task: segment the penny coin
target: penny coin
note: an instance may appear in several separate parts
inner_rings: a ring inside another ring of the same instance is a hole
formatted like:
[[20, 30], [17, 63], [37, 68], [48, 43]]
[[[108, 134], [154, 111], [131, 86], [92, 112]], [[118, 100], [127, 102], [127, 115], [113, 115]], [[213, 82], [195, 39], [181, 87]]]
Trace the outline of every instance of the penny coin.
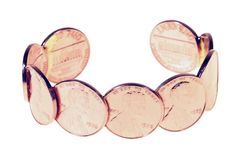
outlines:
[[37, 67], [39, 69], [45, 74], [47, 70], [47, 60], [45, 55], [43, 51], [43, 47], [37, 44], [32, 44], [28, 46], [24, 54], [23, 61], [23, 66], [22, 75], [23, 85], [24, 99], [27, 101], [29, 101], [28, 86], [29, 82], [28, 81], [28, 77], [27, 72], [28, 72], [25, 67], [28, 65], [33, 65]]
[[216, 51], [212, 50], [211, 50], [206, 57], [199, 71], [197, 76], [201, 78], [203, 82], [206, 89], [206, 108], [204, 108], [208, 111], [210, 110], [214, 107], [217, 96], [218, 84], [218, 54]]
[[58, 84], [54, 87], [57, 95], [59, 111], [57, 121], [61, 126], [64, 129], [72, 134], [80, 136], [86, 136], [91, 135], [97, 132], [104, 127], [107, 121], [108, 115], [108, 108], [106, 104], [103, 100], [101, 95], [92, 87], [85, 83], [77, 80], [72, 80], [68, 81], [64, 81]]
[[43, 74], [46, 74], [48, 66], [48, 62], [47, 57], [42, 46], [37, 44], [32, 44], [28, 46], [25, 52], [23, 62], [23, 66], [32, 65], [36, 66]]
[[163, 100], [165, 107], [165, 115], [163, 120], [160, 124], [161, 127], [167, 130], [172, 131], [180, 131], [190, 127], [191, 126], [198, 121], [202, 114], [203, 114], [206, 102], [206, 98], [205, 89], [201, 80], [201, 79], [195, 76], [187, 74], [183, 75], [178, 75], [173, 77], [169, 79], [164, 82], [160, 86], [156, 91], [160, 94]]
[[81, 31], [71, 28], [64, 28], [56, 31], [51, 34], [44, 40], [43, 44], [42, 44], [45, 50], [48, 60], [48, 69], [46, 73], [47, 78], [52, 82], [56, 83], [61, 81], [73, 79], [79, 75], [82, 72], [86, 65], [88, 61], [90, 52], [88, 39], [86, 37]]
[[157, 94], [149, 88], [140, 84], [136, 84], [132, 83], [133, 84], [123, 84], [116, 87], [112, 89], [106, 94], [104, 98], [108, 104], [109, 108], [109, 120], [106, 125], [109, 130], [115, 134], [121, 137], [128, 138], [138, 138], [143, 137], [151, 133], [158, 126], [161, 121], [163, 117], [164, 111], [164, 107], [161, 99], [158, 94]]
[[154, 56], [159, 62], [162, 65], [166, 68], [172, 71], [180, 73], [184, 73], [192, 71], [197, 65], [199, 61], [199, 53], [198, 49], [197, 40], [198, 39], [196, 33], [186, 25], [180, 22], [176, 21], [166, 21], [157, 25], [153, 30], [151, 34], [150, 41], [151, 48]]
[[51, 89], [50, 83], [47, 80], [43, 74], [37, 67], [31, 66], [27, 66], [26, 68], [30, 75], [29, 86], [29, 101], [32, 114], [35, 119], [39, 124], [46, 125], [54, 121], [55, 118], [57, 113], [57, 106], [54, 93]]

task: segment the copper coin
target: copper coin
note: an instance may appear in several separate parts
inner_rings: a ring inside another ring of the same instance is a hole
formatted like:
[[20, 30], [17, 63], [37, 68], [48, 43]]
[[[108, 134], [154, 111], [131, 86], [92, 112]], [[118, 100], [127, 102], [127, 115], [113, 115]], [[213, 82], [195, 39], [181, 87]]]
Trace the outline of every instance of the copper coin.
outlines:
[[112, 89], [105, 95], [105, 99], [107, 102], [110, 109], [109, 112], [109, 120], [106, 125], [109, 130], [115, 134], [121, 137], [128, 138], [138, 138], [143, 137], [151, 133], [158, 125], [162, 119], [164, 112], [164, 107], [161, 99], [158, 94], [157, 94], [149, 88], [145, 86], [138, 84], [124, 84], [116, 87]]
[[203, 82], [206, 89], [206, 110], [210, 110], [214, 107], [217, 96], [218, 84], [218, 54], [216, 51], [212, 50], [211, 50], [206, 57], [199, 71], [197, 76], [201, 78]]
[[160, 124], [161, 127], [167, 130], [172, 131], [180, 131], [190, 127], [191, 126], [198, 121], [204, 111], [205, 106], [206, 102], [206, 98], [205, 89], [201, 80], [201, 79], [195, 76], [187, 74], [183, 75], [178, 75], [171, 78], [164, 82], [157, 90], [157, 91], [161, 96], [163, 100], [165, 107], [165, 116], [163, 120]]
[[49, 80], [56, 83], [64, 80], [68, 80], [73, 79], [79, 75], [83, 70], [88, 62], [90, 50], [89, 45], [88, 39], [86, 37], [81, 31], [71, 28], [64, 28], [56, 31], [51, 34], [44, 40], [43, 44], [48, 60], [48, 69], [46, 75]]
[[101, 95], [94, 88], [83, 82], [76, 80], [71, 80], [69, 81], [65, 81], [58, 84], [54, 87], [57, 95], [59, 110], [57, 121], [65, 130], [75, 135], [82, 136], [86, 136], [91, 135], [97, 132], [104, 127], [107, 121], [108, 115], [108, 108], [106, 104], [103, 100]]
[[191, 71], [196, 67], [199, 61], [199, 54], [197, 42], [197, 36], [195, 32], [186, 25], [180, 22], [176, 21], [164, 21], [166, 22], [159, 23], [153, 30], [151, 34], [150, 41], [151, 48], [153, 53], [155, 57], [159, 62], [162, 65], [166, 68], [172, 71], [180, 73], [183, 73]]
[[25, 52], [23, 62], [23, 66], [32, 65], [36, 66], [43, 74], [46, 74], [48, 67], [48, 62], [47, 57], [45, 53], [44, 48], [40, 45], [36, 44], [32, 44], [28, 46]]
[[203, 62], [209, 51], [213, 49], [213, 40], [211, 34], [207, 33], [205, 33], [200, 36], [199, 49], [199, 65], [200, 67]]
[[28, 72], [25, 67], [28, 65], [33, 65], [37, 67], [39, 69], [45, 74], [47, 70], [47, 60], [45, 55], [43, 51], [43, 47], [37, 44], [32, 44], [28, 46], [24, 54], [23, 61], [23, 67], [22, 74], [23, 84], [24, 98], [27, 102], [29, 100], [28, 89], [28, 85], [29, 83], [27, 79], [28, 77], [27, 72]]
[[43, 74], [37, 67], [31, 66], [27, 66], [26, 68], [30, 75], [29, 90], [29, 101], [32, 114], [35, 119], [39, 124], [46, 125], [54, 121], [55, 118], [57, 113], [57, 106], [54, 92], [51, 89], [50, 83], [49, 83]]

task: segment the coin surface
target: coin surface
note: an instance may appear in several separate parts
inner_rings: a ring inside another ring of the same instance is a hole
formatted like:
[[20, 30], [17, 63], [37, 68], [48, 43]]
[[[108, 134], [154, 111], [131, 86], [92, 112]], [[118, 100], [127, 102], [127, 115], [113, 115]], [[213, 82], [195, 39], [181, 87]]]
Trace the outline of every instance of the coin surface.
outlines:
[[73, 79], [79, 75], [83, 70], [88, 62], [90, 51], [88, 39], [86, 37], [81, 31], [71, 28], [64, 28], [56, 31], [51, 34], [44, 40], [43, 44], [42, 44], [45, 50], [48, 60], [48, 69], [46, 73], [46, 77], [50, 80], [49, 81], [57, 83], [61, 81]]
[[163, 102], [165, 106], [165, 115], [163, 120], [160, 124], [161, 127], [167, 130], [172, 131], [180, 131], [188, 128], [198, 121], [202, 114], [203, 114], [206, 102], [206, 96], [205, 89], [201, 80], [197, 77], [192, 75], [186, 74], [184, 75], [178, 75], [173, 77], [169, 79], [164, 82], [160, 86], [156, 91], [160, 94], [163, 100]]
[[43, 74], [46, 74], [48, 67], [48, 62], [47, 57], [44, 50], [42, 46], [38, 44], [32, 44], [28, 46], [25, 52], [23, 62], [23, 66], [32, 65], [36, 66]]
[[166, 22], [159, 23], [153, 30], [151, 34], [150, 41], [151, 48], [154, 56], [159, 62], [162, 65], [166, 68], [172, 71], [180, 73], [184, 73], [192, 71], [197, 65], [199, 61], [199, 53], [197, 41], [197, 36], [195, 32], [186, 25], [180, 22], [176, 21], [164, 21]]
[[206, 57], [199, 71], [197, 76], [201, 78], [206, 89], [206, 108], [204, 108], [208, 111], [212, 109], [214, 107], [217, 96], [218, 86], [218, 66], [218, 54], [216, 51], [212, 50], [211, 50]]
[[30, 75], [29, 84], [29, 102], [32, 114], [35, 119], [39, 124], [46, 125], [54, 121], [55, 118], [57, 113], [57, 106], [54, 93], [51, 89], [50, 83], [49, 82], [43, 74], [37, 67], [33, 66], [27, 66], [26, 68]]
[[114, 88], [107, 93], [104, 98], [109, 106], [109, 120], [106, 125], [109, 130], [115, 134], [122, 137], [127, 138], [138, 138], [143, 137], [151, 133], [159, 124], [163, 117], [164, 111], [164, 107], [161, 98], [153, 91], [147, 87], [139, 84], [135, 84], [126, 84], [120, 85]]
[[27, 72], [28, 72], [26, 68], [24, 68], [28, 65], [33, 65], [37, 67], [39, 69], [45, 74], [47, 70], [47, 59], [44, 53], [43, 48], [43, 47], [37, 44], [32, 44], [28, 46], [24, 54], [23, 61], [23, 66], [22, 75], [23, 85], [24, 99], [27, 101], [29, 101], [28, 86], [29, 83], [28, 78], [29, 77]]
[[86, 136], [91, 135], [97, 132], [104, 127], [107, 121], [108, 115], [108, 108], [106, 104], [103, 100], [101, 95], [92, 87], [85, 83], [77, 80], [71, 80], [69, 81], [65, 81], [58, 84], [54, 87], [57, 95], [59, 111], [57, 121], [64, 129], [72, 134], [80, 136]]

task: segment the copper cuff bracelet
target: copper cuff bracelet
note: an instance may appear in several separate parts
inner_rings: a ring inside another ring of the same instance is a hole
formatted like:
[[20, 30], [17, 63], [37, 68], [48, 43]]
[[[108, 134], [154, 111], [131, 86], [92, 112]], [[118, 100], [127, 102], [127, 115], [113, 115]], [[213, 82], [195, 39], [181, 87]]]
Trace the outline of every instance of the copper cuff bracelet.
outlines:
[[[180, 131], [189, 128], [199, 120], [205, 110], [211, 110], [215, 104], [218, 86], [218, 54], [213, 48], [212, 36], [208, 33], [203, 34], [199, 37], [190, 27], [180, 21], [170, 20], [159, 23], [153, 30], [150, 37], [150, 44], [153, 54], [159, 63], [169, 70], [179, 73], [165, 81], [155, 90], [143, 85], [135, 83], [127, 83], [119, 85], [111, 89], [103, 96], [92, 86], [82, 81], [74, 79], [84, 70], [90, 55], [90, 48], [88, 40], [84, 33], [74, 28], [64, 28], [57, 30], [52, 33], [43, 41], [42, 45], [34, 44], [29, 45], [25, 52], [23, 60], [23, 87], [25, 100], [29, 102], [31, 111], [35, 119], [39, 124], [46, 125], [56, 120], [62, 128], [74, 135], [83, 136], [88, 136], [94, 134], [100, 130], [105, 126], [113, 133], [124, 138], [139, 138], [147, 135], [154, 131], [158, 126], [169, 131]], [[196, 69], [199, 68], [196, 75], [187, 73]], [[57, 83], [52, 87], [50, 82]]]

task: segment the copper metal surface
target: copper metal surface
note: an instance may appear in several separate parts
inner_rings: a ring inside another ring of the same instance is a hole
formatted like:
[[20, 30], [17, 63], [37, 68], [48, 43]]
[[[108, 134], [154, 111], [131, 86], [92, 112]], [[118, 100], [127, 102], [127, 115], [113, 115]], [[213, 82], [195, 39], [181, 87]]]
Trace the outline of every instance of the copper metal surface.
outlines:
[[22, 75], [23, 83], [24, 99], [27, 101], [29, 101], [28, 88], [29, 90], [28, 85], [29, 83], [27, 78], [29, 78], [27, 71], [28, 72], [25, 68], [28, 65], [33, 65], [35, 66], [45, 74], [47, 71], [47, 59], [45, 53], [44, 55], [43, 47], [37, 44], [32, 44], [28, 46], [24, 54], [23, 62], [23, 66]]
[[28, 103], [29, 99], [29, 77], [27, 69], [24, 67], [23, 68], [22, 72], [23, 86], [23, 93], [25, 101], [27, 101]]
[[57, 106], [54, 93], [51, 89], [50, 83], [49, 83], [40, 70], [35, 67], [31, 66], [27, 66], [26, 68], [29, 72], [30, 76], [29, 87], [29, 101], [32, 114], [35, 119], [39, 124], [46, 125], [54, 121], [55, 118], [57, 113]]
[[213, 40], [211, 34], [207, 33], [205, 33], [200, 36], [199, 47], [199, 67], [201, 66], [206, 57], [209, 52], [209, 51], [213, 49]]
[[107, 102], [110, 109], [109, 112], [109, 120], [106, 126], [110, 131], [119, 136], [126, 138], [138, 138], [143, 137], [149, 134], [157, 127], [159, 123], [163, 118], [164, 110], [163, 104], [161, 98], [150, 89], [145, 86], [137, 84], [124, 84], [114, 88], [106, 94], [104, 98]]
[[90, 50], [89, 45], [88, 39], [86, 37], [81, 31], [71, 28], [64, 28], [58, 30], [54, 32], [45, 39], [43, 43], [43, 46], [45, 50], [48, 60], [48, 69], [46, 73], [47, 78], [51, 81], [56, 83], [61, 81], [73, 79], [79, 75], [83, 70], [88, 62]]
[[[35, 119], [39, 124], [46, 125], [53, 122], [55, 118], [61, 127], [72, 134], [80, 136], [88, 136], [96, 133], [105, 126], [113, 133], [121, 137], [133, 139], [146, 136], [155, 130], [159, 124], [164, 129], [170, 131], [179, 131], [187, 129], [196, 123], [200, 118], [205, 110], [210, 110], [214, 107], [217, 95], [218, 87], [218, 53], [213, 50], [213, 42], [212, 37], [209, 33], [205, 33], [198, 37], [194, 31], [187, 25], [178, 21], [171, 20], [159, 23], [153, 30], [151, 34], [150, 41], [151, 48], [154, 55], [161, 65], [172, 71], [180, 73], [185, 73], [193, 70], [196, 66], [200, 66], [197, 76], [190, 74], [179, 74], [170, 78], [165, 81], [154, 91], [146, 86], [135, 83], [128, 83], [116, 86], [109, 91], [103, 96], [94, 88], [90, 85], [84, 82], [75, 79], [84, 69], [88, 61], [90, 53], [89, 43], [87, 37], [79, 30], [72, 28], [64, 28], [57, 30], [52, 33], [43, 41], [42, 45], [34, 44], [29, 45], [24, 53], [22, 74], [24, 99], [29, 102], [32, 114]], [[53, 88], [49, 81], [57, 83]]]
[[176, 21], [166, 21], [157, 25], [153, 30], [151, 34], [150, 41], [151, 48], [153, 53], [155, 57], [159, 62], [162, 65], [166, 68], [172, 71], [180, 73], [185, 73], [191, 71], [196, 67], [198, 62], [199, 62], [199, 54], [197, 42], [197, 36], [195, 32], [186, 25], [180, 22]]
[[167, 80], [156, 90], [161, 96], [163, 100], [165, 107], [165, 116], [163, 120], [160, 124], [161, 127], [167, 130], [172, 131], [180, 131], [185, 129], [191, 126], [197, 121], [198, 121], [204, 111], [205, 106], [206, 102], [206, 96], [205, 89], [201, 80], [201, 79], [195, 76], [191, 75], [179, 75], [171, 78]]
[[218, 54], [216, 51], [212, 50], [208, 53], [208, 54], [203, 63], [198, 73], [198, 77], [200, 77], [201, 78], [206, 89], [206, 110], [208, 111], [210, 110], [214, 107], [217, 96], [218, 86], [218, 77], [219, 71], [218, 73], [219, 68], [218, 63]]
[[38, 44], [33, 44], [29, 45], [25, 52], [24, 58], [23, 65], [27, 66], [28, 65], [33, 65], [37, 67], [43, 74], [46, 74], [48, 67], [48, 60], [46, 55], [42, 46]]
[[103, 100], [101, 96], [94, 88], [83, 82], [75, 80], [65, 81], [60, 83], [55, 86], [55, 91], [57, 95], [58, 101], [59, 111], [57, 119], [58, 123], [67, 131], [75, 135], [82, 136], [86, 136], [91, 135], [99, 131], [106, 124], [108, 116], [108, 108], [106, 104]]

